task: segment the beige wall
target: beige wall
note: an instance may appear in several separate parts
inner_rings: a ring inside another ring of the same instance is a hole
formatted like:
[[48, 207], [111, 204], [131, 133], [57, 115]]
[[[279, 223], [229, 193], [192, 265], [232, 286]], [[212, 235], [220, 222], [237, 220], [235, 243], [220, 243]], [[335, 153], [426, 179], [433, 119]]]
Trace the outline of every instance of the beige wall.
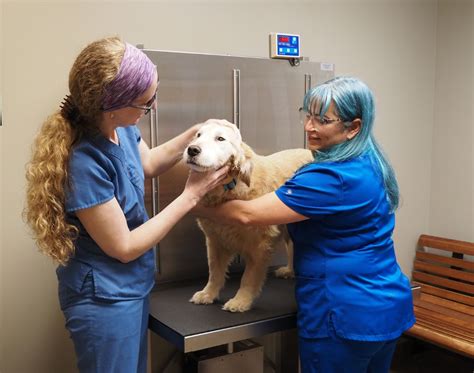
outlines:
[[[4, 1], [2, 18], [3, 38], [2, 62], [6, 73], [3, 78], [3, 114], [10, 122], [0, 130], [2, 169], [2, 197], [1, 201], [2, 245], [1, 290], [3, 326], [1, 331], [3, 358], [1, 372], [6, 373], [35, 372], [74, 372], [73, 350], [64, 327], [56, 295], [56, 281], [53, 264], [38, 253], [20, 217], [24, 202], [24, 166], [28, 159], [30, 145], [42, 119], [57, 107], [67, 90], [67, 74], [75, 56], [88, 41], [107, 35], [118, 34], [131, 43], [142, 43], [149, 48], [251, 56], [268, 56], [268, 33], [275, 31], [300, 33], [303, 39], [303, 54], [315, 61], [336, 63], [336, 74], [350, 74], [361, 77], [373, 88], [378, 103], [376, 134], [391, 159], [398, 174], [403, 202], [398, 214], [395, 237], [398, 258], [405, 272], [410, 273], [417, 235], [444, 224], [450, 226], [453, 220], [435, 219], [433, 203], [444, 192], [430, 187], [442, 169], [431, 162], [438, 162], [437, 147], [445, 139], [444, 120], [434, 121], [446, 106], [434, 99], [444, 92], [440, 87], [440, 81], [462, 82], [469, 69], [466, 65], [436, 73], [436, 63], [444, 52], [440, 48], [452, 46], [449, 25], [462, 33], [455, 14], [445, 20], [444, 15], [452, 11], [447, 0], [438, 10], [437, 0], [383, 0], [242, 1], [104, 2], [45, 2]], [[457, 225], [446, 231], [472, 240], [472, 179], [472, 142], [459, 157], [471, 157], [462, 175], [467, 187], [442, 195], [445, 205], [470, 203], [471, 209], [460, 209], [461, 219], [467, 219], [466, 225]], [[449, 119], [469, 116], [465, 109], [472, 106], [472, 98], [461, 97], [461, 102], [450, 102], [455, 109]], [[471, 128], [457, 120], [449, 121], [452, 133], [461, 132], [474, 141]], [[473, 55], [472, 39], [461, 56]], [[445, 152], [462, 150], [454, 140]], [[461, 11], [461, 15], [472, 25], [474, 17]]]
[[433, 132], [432, 168], [429, 231], [434, 234], [470, 241], [474, 241], [474, 112], [474, 0], [445, 0], [440, 2], [437, 32], [437, 49], [436, 64], [437, 68], [435, 94], [435, 118]]

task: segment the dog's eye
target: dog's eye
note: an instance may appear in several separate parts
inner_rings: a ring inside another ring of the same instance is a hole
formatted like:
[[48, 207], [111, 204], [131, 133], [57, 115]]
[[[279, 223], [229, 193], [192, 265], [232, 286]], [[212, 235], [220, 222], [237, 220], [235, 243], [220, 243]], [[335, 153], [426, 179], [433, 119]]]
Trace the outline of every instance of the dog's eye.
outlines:
[[220, 136], [216, 138], [218, 139], [216, 140], [221, 141], [225, 141], [225, 138], [224, 138]]
[[201, 135], [201, 133], [197, 133], [196, 136], [196, 137], [200, 137]]

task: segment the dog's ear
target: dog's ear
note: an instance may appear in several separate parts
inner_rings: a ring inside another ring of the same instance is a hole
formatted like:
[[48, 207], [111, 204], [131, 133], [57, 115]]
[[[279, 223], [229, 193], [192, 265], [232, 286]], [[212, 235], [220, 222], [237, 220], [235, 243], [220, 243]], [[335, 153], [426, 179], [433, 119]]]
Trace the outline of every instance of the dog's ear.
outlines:
[[238, 153], [230, 160], [231, 166], [231, 173], [235, 175], [248, 186], [250, 186], [251, 176], [253, 168], [253, 164], [252, 160], [254, 153], [249, 146], [242, 142], [242, 138], [240, 132], [238, 128], [235, 124], [228, 121], [224, 119], [211, 119], [210, 121], [216, 122], [220, 125], [230, 128], [234, 133], [235, 136], [232, 142], [234, 146]]
[[248, 186], [250, 186], [251, 179], [251, 175], [253, 170], [253, 165], [252, 158], [254, 153], [249, 146], [242, 142], [241, 145], [241, 151], [239, 155], [235, 161], [235, 168], [238, 173], [238, 178]]

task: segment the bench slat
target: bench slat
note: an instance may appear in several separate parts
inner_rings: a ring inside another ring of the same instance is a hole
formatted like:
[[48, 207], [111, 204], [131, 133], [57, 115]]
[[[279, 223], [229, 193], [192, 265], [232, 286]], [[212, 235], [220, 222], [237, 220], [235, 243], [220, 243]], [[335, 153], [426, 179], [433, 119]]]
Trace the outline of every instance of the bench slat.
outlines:
[[[454, 302], [450, 300], [424, 293], [421, 292], [420, 301], [425, 302], [431, 303], [448, 308], [454, 310], [458, 312], [464, 313], [470, 316], [474, 316], [474, 307], [462, 304], [463, 303]], [[473, 321], [474, 323], [474, 318]]]
[[432, 275], [417, 271], [413, 271], [413, 279], [419, 282], [426, 283], [434, 285], [438, 285], [452, 290], [455, 290], [472, 295], [474, 294], [474, 285], [459, 282], [439, 277], [439, 276]]
[[444, 348], [447, 348], [455, 352], [460, 353], [466, 356], [473, 358], [474, 356], [474, 345], [466, 342], [441, 333], [435, 331], [429, 328], [416, 324], [405, 333], [411, 335], [424, 340], [438, 345]]
[[444, 334], [451, 335], [454, 337], [465, 340], [470, 343], [474, 343], [474, 339], [472, 333], [461, 328], [453, 328], [453, 326], [449, 324], [441, 322], [437, 319], [435, 317], [431, 317], [423, 315], [419, 315], [417, 319], [417, 324], [421, 325], [428, 326], [439, 332], [443, 332]]
[[465, 341], [469, 343], [473, 343], [474, 345], [474, 340], [473, 336], [469, 333], [465, 331], [458, 329], [454, 329], [449, 325], [445, 324], [441, 324], [435, 319], [423, 318], [417, 318], [417, 324], [420, 325], [431, 328], [439, 332]]
[[[422, 292], [424, 293], [433, 295], [447, 299], [467, 305], [474, 306], [474, 297], [462, 294], [445, 289], [425, 284], [414, 282], [413, 285], [418, 285], [422, 287]], [[421, 288], [420, 291], [421, 293]]]
[[429, 261], [431, 262], [447, 264], [455, 267], [462, 268], [469, 270], [474, 271], [474, 262], [468, 261], [466, 260], [453, 258], [420, 251], [416, 251], [416, 259], [423, 261]]
[[469, 255], [474, 255], [474, 243], [463, 241], [444, 238], [435, 236], [427, 235], [422, 235], [419, 237], [418, 244], [421, 246], [434, 248], [442, 250], [454, 252], [461, 253]]
[[427, 302], [423, 302], [418, 300], [414, 300], [414, 305], [418, 307], [420, 312], [429, 316], [438, 318], [440, 321], [444, 322], [449, 323], [457, 327], [469, 330], [474, 333], [474, 317], [468, 315], [463, 313], [448, 309], [438, 305]]
[[467, 282], [474, 283], [474, 274], [469, 272], [445, 267], [421, 261], [415, 260], [414, 267], [417, 270], [433, 274], [442, 275], [448, 278], [462, 280]]
[[444, 330], [445, 334], [456, 336], [470, 341], [474, 343], [473, 334], [471, 330], [468, 330], [462, 326], [453, 324], [449, 322], [449, 319], [440, 317], [436, 312], [415, 306], [415, 310], [418, 324], [430, 324], [433, 329], [440, 331]]

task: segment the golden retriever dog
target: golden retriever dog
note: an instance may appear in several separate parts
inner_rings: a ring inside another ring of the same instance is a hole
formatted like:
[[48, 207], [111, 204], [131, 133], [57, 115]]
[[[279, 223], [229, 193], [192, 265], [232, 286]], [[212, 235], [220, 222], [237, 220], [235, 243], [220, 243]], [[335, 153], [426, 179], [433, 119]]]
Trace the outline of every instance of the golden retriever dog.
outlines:
[[[265, 156], [258, 155], [242, 141], [241, 134], [235, 125], [225, 120], [209, 119], [200, 128], [195, 137], [184, 151], [183, 158], [189, 167], [200, 172], [212, 169], [217, 169], [225, 165], [230, 165], [229, 174], [222, 187], [215, 188], [204, 196], [202, 202], [206, 206], [215, 206], [232, 199], [250, 200], [275, 190], [294, 174], [297, 169], [313, 160], [311, 151], [303, 149], [291, 149]], [[279, 240], [283, 240], [287, 248], [288, 256], [288, 265], [277, 270], [276, 275], [280, 277], [293, 277], [293, 261], [292, 244], [285, 226], [256, 226], [228, 225], [202, 218], [198, 218], [198, 223], [206, 238], [209, 273], [208, 282], [204, 289], [195, 293], [189, 301], [198, 304], [212, 304], [217, 298], [224, 285], [228, 266], [236, 254], [240, 254], [245, 259], [245, 269], [241, 280], [240, 287], [235, 296], [224, 304], [223, 309], [232, 312], [243, 312], [249, 310], [261, 290], [265, 280], [272, 253]]]

